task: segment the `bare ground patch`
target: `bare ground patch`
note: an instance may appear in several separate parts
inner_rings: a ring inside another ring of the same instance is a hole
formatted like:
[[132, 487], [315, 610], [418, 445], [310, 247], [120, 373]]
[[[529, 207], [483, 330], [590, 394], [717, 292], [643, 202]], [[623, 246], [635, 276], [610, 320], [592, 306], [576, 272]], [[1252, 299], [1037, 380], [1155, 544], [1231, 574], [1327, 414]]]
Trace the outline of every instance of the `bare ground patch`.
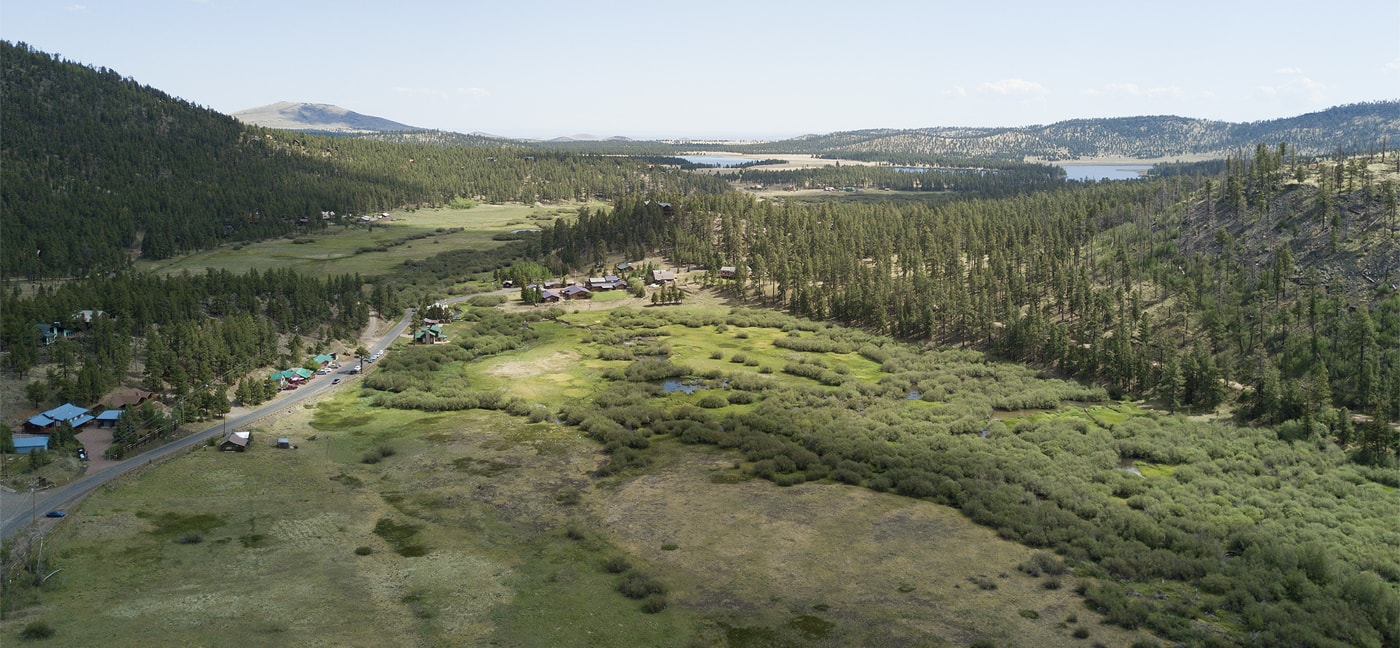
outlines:
[[[616, 542], [630, 553], [656, 565], [672, 579], [674, 603], [697, 608], [700, 613], [739, 626], [762, 624], [780, 626], [799, 615], [815, 615], [835, 624], [836, 645], [907, 645], [937, 638], [958, 645], [989, 638], [1001, 645], [1081, 645], [1072, 635], [1074, 625], [1061, 622], [1072, 615], [1097, 623], [1099, 616], [1086, 609], [1069, 582], [1054, 592], [1017, 569], [1034, 551], [1002, 539], [945, 506], [843, 485], [811, 483], [784, 489], [762, 480], [716, 483], [713, 476], [733, 472], [731, 458], [697, 453], [624, 484], [596, 503], [596, 513]], [[1139, 635], [1115, 627], [1094, 625], [1092, 635], [1113, 645], [1129, 645]]]

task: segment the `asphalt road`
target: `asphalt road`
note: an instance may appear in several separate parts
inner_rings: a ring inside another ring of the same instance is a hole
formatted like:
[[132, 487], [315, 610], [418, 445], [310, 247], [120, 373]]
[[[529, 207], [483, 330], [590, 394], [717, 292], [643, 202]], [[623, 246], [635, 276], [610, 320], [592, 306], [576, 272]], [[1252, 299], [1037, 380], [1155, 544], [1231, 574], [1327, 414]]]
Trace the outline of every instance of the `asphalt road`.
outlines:
[[[348, 366], [328, 376], [324, 376], [295, 391], [284, 392], [272, 401], [246, 413], [211, 424], [208, 428], [181, 439], [153, 449], [91, 474], [86, 474], [74, 481], [62, 486], [42, 491], [12, 493], [0, 490], [0, 538], [7, 539], [29, 527], [35, 521], [37, 530], [54, 521], [44, 517], [48, 511], [64, 509], [74, 504], [101, 485], [136, 468], [152, 464], [218, 436], [226, 429], [241, 429], [264, 417], [289, 408], [302, 401], [341, 387], [333, 384], [331, 376], [344, 376], [351, 368]], [[401, 320], [368, 350], [372, 353], [383, 351], [406, 330], [411, 321], [411, 311], [406, 311]], [[452, 301], [461, 301], [467, 298], [463, 297]]]

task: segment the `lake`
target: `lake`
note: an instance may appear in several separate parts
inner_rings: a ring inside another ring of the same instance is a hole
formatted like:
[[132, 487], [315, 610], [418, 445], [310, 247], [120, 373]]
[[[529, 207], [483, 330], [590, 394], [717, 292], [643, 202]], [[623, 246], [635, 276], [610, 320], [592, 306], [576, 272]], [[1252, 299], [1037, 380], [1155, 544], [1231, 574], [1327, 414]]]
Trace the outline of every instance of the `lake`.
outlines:
[[708, 165], [726, 168], [739, 166], [745, 164], [752, 164], [759, 161], [755, 159], [727, 156], [703, 155], [682, 155], [676, 157], [683, 159], [691, 163], [696, 164]]
[[1067, 174], [1067, 180], [1082, 181], [1121, 180], [1136, 179], [1140, 178], [1142, 173], [1150, 170], [1153, 165], [1137, 164], [1103, 165], [1060, 164]]

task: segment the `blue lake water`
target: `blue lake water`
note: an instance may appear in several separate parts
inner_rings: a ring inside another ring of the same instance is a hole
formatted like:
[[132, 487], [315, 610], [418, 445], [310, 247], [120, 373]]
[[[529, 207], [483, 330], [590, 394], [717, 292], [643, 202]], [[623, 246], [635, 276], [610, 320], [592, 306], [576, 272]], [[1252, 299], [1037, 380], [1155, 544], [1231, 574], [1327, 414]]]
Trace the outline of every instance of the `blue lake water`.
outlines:
[[698, 383], [684, 380], [668, 379], [661, 382], [662, 390], [667, 393], [680, 391], [689, 394], [697, 390], [704, 389], [703, 385]]
[[1141, 173], [1151, 170], [1151, 165], [1139, 164], [1107, 165], [1096, 165], [1062, 164], [1061, 167], [1067, 172], [1067, 180], [1084, 181], [1119, 180], [1137, 179], [1141, 177]]
[[722, 167], [733, 167], [745, 164], [751, 164], [757, 161], [753, 159], [725, 156], [701, 155], [683, 155], [678, 157], [692, 163], [697, 164], [712, 165]]

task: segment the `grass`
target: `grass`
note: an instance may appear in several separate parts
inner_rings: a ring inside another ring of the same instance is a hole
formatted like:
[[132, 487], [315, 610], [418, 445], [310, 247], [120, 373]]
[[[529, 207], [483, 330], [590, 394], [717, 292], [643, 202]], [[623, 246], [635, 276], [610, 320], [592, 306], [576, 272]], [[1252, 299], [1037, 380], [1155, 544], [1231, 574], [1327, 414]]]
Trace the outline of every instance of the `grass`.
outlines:
[[[444, 251], [461, 248], [487, 249], [501, 245], [492, 237], [522, 227], [536, 227], [542, 219], [567, 218], [577, 213], [578, 205], [543, 208], [518, 204], [501, 205], [481, 205], [468, 210], [444, 208], [391, 213], [392, 220], [375, 223], [372, 229], [362, 225], [332, 226], [323, 231], [236, 246], [231, 244], [171, 260], [137, 262], [138, 269], [172, 275], [187, 270], [196, 273], [211, 268], [243, 273], [250, 269], [290, 268], [309, 276], [319, 277], [355, 272], [367, 276], [379, 275], [401, 267], [406, 260], [422, 260]], [[293, 243], [299, 239], [311, 239], [311, 243]]]
[[[488, 411], [433, 413], [375, 408], [355, 390], [343, 390], [308, 409], [296, 408], [256, 430], [261, 437], [318, 435], [294, 452], [252, 451], [237, 456], [204, 449], [146, 471], [92, 495], [48, 541], [45, 560], [65, 569], [46, 585], [41, 602], [0, 623], [0, 642], [16, 639], [27, 623], [43, 620], [70, 645], [188, 644], [237, 645], [855, 645], [962, 644], [983, 637], [995, 644], [1076, 645], [1064, 632], [1025, 613], [1060, 619], [1073, 610], [1091, 618], [1070, 582], [1055, 591], [1015, 569], [1033, 554], [941, 505], [843, 485], [813, 482], [785, 488], [747, 476], [734, 452], [657, 438], [647, 452], [651, 466], [599, 480], [589, 476], [605, 458], [576, 428]], [[627, 363], [598, 360], [583, 325], [597, 326], [607, 315], [595, 310], [531, 325], [542, 335], [527, 348], [444, 370], [467, 372], [476, 388], [507, 391], [551, 411], [592, 394], [602, 370]], [[727, 359], [737, 352], [779, 369], [794, 352], [771, 345], [782, 332], [767, 328], [669, 325], [660, 329], [678, 362], [702, 371], [759, 371]], [[804, 354], [847, 367], [852, 379], [869, 380], [879, 368], [854, 354]], [[1137, 634], [1105, 625], [1094, 638], [1127, 646]], [[645, 575], [636, 601], [617, 589], [626, 573]], [[813, 382], [777, 371], [768, 377], [779, 384]], [[696, 400], [699, 393], [658, 396], [678, 402]], [[382, 462], [360, 463], [366, 452], [379, 452]], [[184, 545], [176, 540], [195, 534], [203, 541]], [[722, 312], [687, 306], [699, 315]]]

